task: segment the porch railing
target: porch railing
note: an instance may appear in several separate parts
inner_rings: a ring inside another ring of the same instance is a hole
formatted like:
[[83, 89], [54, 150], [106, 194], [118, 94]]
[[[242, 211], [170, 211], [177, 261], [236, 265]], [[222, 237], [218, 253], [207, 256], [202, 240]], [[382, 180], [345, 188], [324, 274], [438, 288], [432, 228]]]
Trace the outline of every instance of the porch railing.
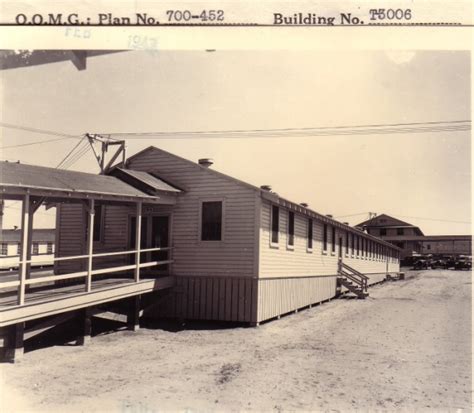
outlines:
[[[32, 285], [46, 282], [72, 279], [77, 278], [86, 278], [86, 284], [85, 291], [90, 293], [92, 284], [92, 277], [97, 275], [130, 270], [135, 270], [133, 282], [140, 282], [140, 269], [149, 267], [165, 265], [173, 263], [171, 259], [158, 261], [140, 262], [140, 254], [148, 252], [167, 251], [173, 250], [171, 247], [163, 248], [157, 248], [137, 249], [126, 251], [105, 252], [73, 256], [55, 257], [43, 262], [47, 263], [71, 260], [88, 259], [87, 270], [59, 275], [52, 275], [35, 278], [26, 278], [21, 276], [23, 270], [23, 266], [27, 266], [33, 262], [33, 259], [19, 261], [19, 280], [0, 282], [0, 288], [5, 288], [18, 287], [18, 304], [23, 305], [25, 301], [25, 289], [27, 285]], [[131, 254], [136, 254], [136, 263], [134, 264], [97, 269], [92, 269], [93, 259], [101, 257], [108, 257], [122, 255], [128, 255]], [[35, 265], [41, 263], [41, 261], [35, 261]]]

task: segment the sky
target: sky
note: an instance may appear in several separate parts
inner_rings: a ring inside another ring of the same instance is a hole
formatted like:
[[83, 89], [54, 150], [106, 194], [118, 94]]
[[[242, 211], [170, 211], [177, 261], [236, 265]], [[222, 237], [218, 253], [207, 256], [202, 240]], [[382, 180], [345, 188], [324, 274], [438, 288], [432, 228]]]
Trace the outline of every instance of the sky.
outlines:
[[[363, 51], [333, 52], [313, 51], [126, 51], [88, 59], [87, 70], [79, 72], [69, 61], [0, 72], [2, 105], [1, 122], [77, 135], [92, 133], [154, 132], [294, 128], [463, 120], [470, 119], [470, 53], [462, 51], [407, 51], [403, 52]], [[307, 202], [311, 208], [354, 225], [367, 219], [368, 212], [385, 213], [419, 226], [425, 234], [471, 234], [471, 153], [470, 132], [442, 132], [437, 133], [354, 136], [208, 139], [143, 139], [137, 136], [127, 138], [127, 151], [129, 155], [153, 145], [194, 161], [206, 156], [214, 159], [213, 168], [258, 186], [269, 183], [279, 195], [297, 202]], [[1, 159], [55, 167], [77, 142], [73, 138], [57, 142], [0, 150]], [[0, 128], [1, 147], [51, 139], [56, 137]], [[99, 170], [91, 151], [69, 169], [95, 173]], [[19, 204], [7, 203], [4, 227], [19, 225]], [[35, 218], [35, 227], [54, 227], [53, 213], [40, 210]]]

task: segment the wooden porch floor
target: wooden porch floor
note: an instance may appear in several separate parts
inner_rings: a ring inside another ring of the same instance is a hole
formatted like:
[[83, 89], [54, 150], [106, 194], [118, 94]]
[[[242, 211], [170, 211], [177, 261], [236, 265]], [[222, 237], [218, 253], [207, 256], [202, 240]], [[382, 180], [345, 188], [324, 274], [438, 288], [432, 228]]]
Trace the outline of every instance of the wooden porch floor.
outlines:
[[17, 305], [17, 290], [13, 289], [0, 293], [0, 327], [74, 310], [138, 295], [154, 291], [170, 288], [174, 286], [176, 280], [171, 276], [159, 276], [155, 278], [148, 278], [135, 282], [131, 279], [110, 274], [106, 279], [97, 279], [92, 281], [92, 291], [86, 293], [84, 284], [58, 286], [53, 284], [37, 287], [27, 292], [24, 305]]

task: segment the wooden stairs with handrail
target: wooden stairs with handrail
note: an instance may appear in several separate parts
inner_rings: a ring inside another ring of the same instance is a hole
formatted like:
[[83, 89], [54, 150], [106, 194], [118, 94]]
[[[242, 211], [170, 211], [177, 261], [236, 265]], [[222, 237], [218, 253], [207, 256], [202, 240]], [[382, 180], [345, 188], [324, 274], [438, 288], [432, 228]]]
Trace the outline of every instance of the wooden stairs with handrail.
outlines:
[[338, 287], [343, 286], [347, 288], [350, 292], [354, 294], [360, 299], [365, 299], [369, 295], [367, 291], [368, 279], [370, 278], [344, 263], [340, 260], [338, 264]]

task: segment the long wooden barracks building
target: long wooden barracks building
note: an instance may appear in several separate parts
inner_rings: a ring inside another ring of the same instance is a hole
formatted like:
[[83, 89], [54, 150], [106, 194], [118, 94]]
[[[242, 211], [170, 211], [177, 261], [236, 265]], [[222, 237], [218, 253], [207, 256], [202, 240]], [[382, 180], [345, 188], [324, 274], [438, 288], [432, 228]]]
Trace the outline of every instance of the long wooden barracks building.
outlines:
[[[0, 187], [4, 199], [22, 200], [22, 248], [18, 278], [0, 284], [4, 293], [0, 301], [0, 325], [3, 329], [5, 353], [21, 348], [22, 340], [72, 317], [84, 317], [84, 336], [90, 335], [90, 317], [100, 315], [104, 304], [124, 299], [128, 302], [124, 316], [130, 328], [136, 328], [140, 316], [163, 316], [187, 319], [234, 321], [257, 325], [261, 322], [332, 298], [347, 290], [362, 298], [367, 295], [367, 286], [399, 273], [399, 248], [385, 241], [311, 210], [308, 206], [282, 198], [267, 186], [257, 187], [216, 171], [208, 159], [195, 163], [151, 146], [131, 157], [104, 175], [98, 175], [1, 162]], [[29, 273], [32, 216], [41, 203], [55, 204], [58, 208], [54, 274], [37, 278]]]

